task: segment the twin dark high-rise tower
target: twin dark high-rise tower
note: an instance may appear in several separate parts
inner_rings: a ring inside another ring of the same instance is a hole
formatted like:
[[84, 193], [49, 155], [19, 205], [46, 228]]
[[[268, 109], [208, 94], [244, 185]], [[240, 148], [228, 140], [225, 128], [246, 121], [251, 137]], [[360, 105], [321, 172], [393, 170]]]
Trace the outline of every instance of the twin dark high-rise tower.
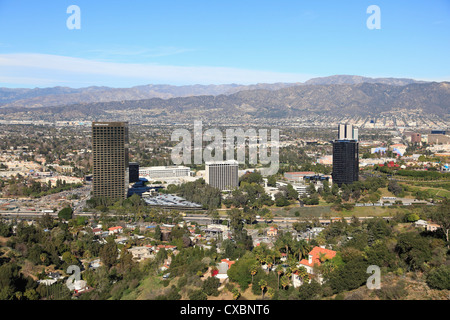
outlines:
[[128, 122], [92, 122], [92, 141], [93, 163], [93, 197], [102, 197], [112, 199], [126, 199], [128, 190], [129, 178], [128, 167], [129, 163], [128, 146], [129, 142], [128, 137]]
[[343, 184], [350, 184], [359, 179], [359, 156], [358, 133], [358, 129], [348, 124], [344, 125], [340, 124], [338, 128], [338, 139], [333, 142], [333, 169], [332, 174], [333, 182], [338, 184], [339, 188]]

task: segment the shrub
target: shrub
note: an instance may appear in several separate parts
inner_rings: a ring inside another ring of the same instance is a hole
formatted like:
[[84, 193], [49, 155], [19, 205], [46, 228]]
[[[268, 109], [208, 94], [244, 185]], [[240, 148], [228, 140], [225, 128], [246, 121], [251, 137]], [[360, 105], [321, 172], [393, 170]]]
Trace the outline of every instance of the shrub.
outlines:
[[404, 281], [400, 281], [394, 286], [384, 286], [379, 290], [375, 291], [380, 299], [387, 300], [400, 300], [406, 296], [407, 295], [407, 291], [405, 289], [405, 285]]
[[429, 287], [432, 288], [442, 290], [446, 290], [444, 289], [450, 290], [450, 266], [444, 265], [430, 271], [427, 276], [426, 281]]
[[208, 295], [218, 296], [219, 294], [218, 288], [220, 285], [220, 281], [218, 278], [214, 277], [208, 277], [203, 283], [202, 288], [204, 292]]
[[69, 207], [65, 207], [67, 208], [63, 208], [58, 214], [58, 217], [65, 220], [70, 220], [72, 218], [72, 214], [73, 212], [72, 208]]
[[196, 290], [191, 292], [189, 295], [189, 299], [192, 300], [207, 300], [207, 296], [205, 292], [203, 292], [203, 290], [199, 289], [201, 290]]

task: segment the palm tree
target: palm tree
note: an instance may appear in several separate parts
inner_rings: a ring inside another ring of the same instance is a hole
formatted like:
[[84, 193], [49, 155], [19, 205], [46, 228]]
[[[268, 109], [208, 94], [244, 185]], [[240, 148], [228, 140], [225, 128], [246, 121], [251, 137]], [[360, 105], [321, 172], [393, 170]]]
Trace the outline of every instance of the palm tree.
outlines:
[[280, 287], [280, 278], [281, 274], [285, 273], [284, 272], [284, 268], [280, 265], [277, 265], [275, 269], [276, 274], [277, 272], [278, 278], [278, 290]]
[[283, 234], [277, 239], [276, 244], [278, 250], [283, 249], [284, 249], [286, 254], [286, 258], [288, 259], [288, 255], [291, 248], [292, 250], [292, 238], [290, 233], [286, 233], [284, 234]]
[[326, 253], [320, 252], [319, 253], [319, 259], [321, 263], [325, 262], [327, 260]]
[[264, 248], [260, 245], [258, 246], [257, 246], [253, 249], [253, 253], [254, 253], [257, 260], [260, 261], [264, 254]]
[[237, 288], [233, 288], [231, 292], [233, 294], [233, 298], [236, 300], [240, 297], [240, 293], [238, 289]]
[[266, 288], [267, 284], [267, 282], [265, 280], [261, 279], [258, 284], [259, 284], [260, 287], [262, 292], [262, 298], [264, 301], [264, 289]]
[[253, 278], [254, 276], [257, 272], [259, 268], [259, 264], [257, 263], [255, 263], [251, 265], [249, 269], [250, 272], [252, 276], [252, 284], [253, 282]]
[[267, 262], [266, 260], [266, 256], [264, 256], [262, 255], [259, 260], [261, 265], [261, 266]]
[[281, 284], [283, 288], [283, 289], [290, 284], [290, 280], [288, 276], [286, 274], [282, 276], [281, 279]]
[[273, 260], [273, 264], [275, 264], [277, 259], [280, 259], [281, 257], [281, 255], [279, 251], [277, 250], [273, 250], [275, 251], [272, 251]]
[[275, 295], [275, 290], [273, 288], [269, 287], [268, 287], [267, 291], [267, 295], [271, 298]]
[[307, 271], [305, 267], [302, 266], [298, 268], [298, 275], [302, 280], [303, 283], [309, 276]]
[[297, 242], [296, 241], [295, 247], [298, 252], [298, 259], [300, 262], [302, 258], [307, 256], [311, 249], [309, 244], [304, 240], [302, 240]]
[[273, 260], [273, 256], [272, 254], [268, 254], [265, 259], [267, 265], [269, 269], [269, 272], [274, 263], [273, 261], [274, 259]]
[[298, 272], [299, 270], [299, 266], [298, 268], [297, 264], [293, 264], [295, 265], [291, 265], [290, 268], [291, 273], [294, 274]]

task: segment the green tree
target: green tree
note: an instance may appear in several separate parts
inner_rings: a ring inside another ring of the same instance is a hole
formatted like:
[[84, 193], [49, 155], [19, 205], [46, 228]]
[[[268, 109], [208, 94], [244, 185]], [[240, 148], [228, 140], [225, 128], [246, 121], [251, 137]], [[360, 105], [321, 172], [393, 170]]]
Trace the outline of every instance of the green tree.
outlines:
[[396, 196], [400, 196], [402, 194], [403, 190], [401, 186], [399, 185], [398, 185], [397, 181], [393, 180], [390, 180], [388, 184], [388, 190]]
[[450, 290], [450, 266], [446, 265], [443, 265], [430, 271], [427, 276], [426, 279], [427, 284], [432, 288], [442, 290]]
[[227, 273], [231, 281], [237, 282], [241, 286], [241, 290], [245, 290], [251, 282], [252, 276], [249, 270], [251, 266], [257, 262], [252, 253], [248, 252], [231, 266]]
[[133, 256], [125, 247], [121, 249], [120, 256], [118, 263], [118, 267], [120, 272], [123, 273], [129, 272], [133, 267], [135, 263], [134, 264], [133, 257]]
[[288, 286], [290, 285], [290, 280], [288, 276], [287, 275], [283, 275], [281, 278], [281, 285], [283, 288], [284, 289]]
[[284, 268], [280, 265], [277, 265], [276, 269], [275, 267], [275, 272], [277, 273], [278, 277], [278, 290], [280, 287], [280, 278], [281, 274], [285, 273], [284, 272]]
[[217, 296], [220, 294], [219, 293], [218, 289], [220, 285], [220, 281], [218, 278], [214, 277], [209, 277], [203, 282], [202, 289], [208, 296], [213, 295], [213, 296]]
[[58, 217], [67, 221], [71, 219], [72, 219], [72, 217], [73, 211], [71, 207], [68, 207], [61, 209], [58, 214]]
[[286, 197], [289, 199], [294, 200], [298, 199], [298, 193], [293, 187], [290, 183], [289, 185], [288, 183], [286, 193]]
[[279, 250], [284, 249], [284, 250], [286, 254], [286, 259], [289, 259], [289, 252], [291, 252], [293, 248], [294, 247], [293, 242], [292, 234], [290, 232], [286, 232], [280, 234], [275, 242], [275, 247]]
[[276, 175], [271, 175], [273, 176], [270, 176], [266, 179], [268, 179], [267, 184], [270, 187], [276, 187], [276, 181], [277, 183]]
[[35, 289], [30, 289], [32, 288], [25, 290], [24, 297], [28, 300], [37, 300], [39, 299], [39, 295], [36, 291]]
[[158, 241], [160, 241], [162, 239], [162, 235], [161, 230], [159, 225], [158, 224], [155, 228], [154, 233], [154, 238]]
[[363, 260], [362, 255], [349, 261], [344, 265], [335, 269], [334, 271], [330, 273], [329, 278], [326, 283], [331, 287], [334, 293], [338, 293], [351, 290], [356, 289], [363, 285], [367, 280], [368, 276], [366, 272], [368, 265], [368, 263]]
[[267, 281], [263, 279], [261, 279], [258, 283], [259, 287], [260, 286], [262, 294], [262, 298], [264, 301], [264, 291], [267, 286]]
[[198, 290], [192, 291], [189, 295], [189, 299], [192, 300], [207, 300], [207, 294], [200, 289]]
[[240, 293], [238, 289], [237, 288], [233, 288], [231, 291], [231, 292], [233, 295], [233, 299], [236, 300], [240, 297]]
[[450, 199], [445, 199], [443, 202], [438, 205], [435, 211], [431, 214], [431, 218], [437, 223], [439, 224], [444, 231], [444, 232], [446, 236], [447, 246], [450, 250], [449, 234], [450, 226]]
[[388, 249], [386, 242], [381, 240], [377, 240], [371, 247], [367, 247], [364, 249], [366, 258], [370, 265], [376, 265], [380, 267], [389, 267], [393, 268], [396, 264], [396, 258], [395, 254]]
[[305, 281], [303, 283], [299, 288], [299, 299], [302, 300], [316, 300], [320, 298], [322, 292], [322, 288], [321, 286], [316, 280], [312, 279], [311, 282]]
[[118, 249], [113, 237], [108, 237], [107, 239], [107, 243], [102, 246], [99, 253], [100, 259], [105, 266], [109, 269], [113, 265], [116, 263], [118, 254]]
[[259, 263], [256, 263], [256, 262], [250, 266], [249, 271], [252, 277], [251, 283], [253, 284], [253, 280], [254, 276], [258, 271], [260, 267]]
[[410, 269], [415, 270], [420, 270], [424, 268], [424, 263], [430, 261], [432, 257], [432, 252], [430, 244], [428, 239], [422, 237], [418, 234], [414, 232], [399, 234], [396, 249], [401, 259], [402, 259], [406, 262]]

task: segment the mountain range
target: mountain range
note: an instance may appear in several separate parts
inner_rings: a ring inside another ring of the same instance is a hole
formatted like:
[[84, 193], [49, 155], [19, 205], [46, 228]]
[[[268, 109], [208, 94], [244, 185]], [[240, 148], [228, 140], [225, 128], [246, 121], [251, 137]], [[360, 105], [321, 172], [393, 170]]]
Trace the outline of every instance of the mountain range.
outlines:
[[[421, 82], [408, 79], [384, 79], [377, 82], [372, 80], [367, 82], [361, 77], [350, 76], [345, 78], [334, 77], [317, 79], [309, 83], [297, 84], [282, 84], [245, 86], [243, 90], [239, 90], [237, 85], [211, 86], [189, 86], [183, 87], [185, 91], [168, 86], [166, 92], [185, 94], [189, 92], [209, 92], [214, 89], [216, 93], [226, 89], [226, 93], [216, 94], [144, 99], [101, 102], [87, 102], [49, 107], [30, 106], [21, 108], [9, 106], [0, 108], [0, 117], [6, 119], [84, 120], [107, 119], [132, 119], [159, 118], [179, 120], [183, 119], [206, 118], [266, 119], [289, 118], [311, 115], [342, 116], [369, 116], [395, 112], [414, 113], [424, 117], [435, 115], [447, 120], [450, 113], [450, 82]], [[97, 89], [91, 89], [90, 94], [95, 95]], [[327, 83], [333, 81], [339, 84]], [[342, 84], [343, 81], [352, 82]]]
[[331, 77], [314, 78], [302, 83], [284, 83], [244, 85], [236, 84], [210, 85], [188, 85], [184, 86], [162, 85], [145, 85], [128, 88], [117, 88], [93, 86], [84, 88], [54, 87], [50, 88], [36, 88], [32, 89], [20, 88], [16, 89], [8, 88], [0, 88], [0, 108], [30, 108], [60, 106], [64, 105], [103, 102], [134, 100], [141, 100], [155, 98], [168, 99], [172, 98], [198, 96], [203, 95], [230, 95], [241, 91], [258, 90], [268, 90], [272, 91], [297, 86], [344, 84], [377, 83], [400, 86], [421, 82], [411, 79], [389, 78], [372, 78], [348, 75], [336, 75]]

